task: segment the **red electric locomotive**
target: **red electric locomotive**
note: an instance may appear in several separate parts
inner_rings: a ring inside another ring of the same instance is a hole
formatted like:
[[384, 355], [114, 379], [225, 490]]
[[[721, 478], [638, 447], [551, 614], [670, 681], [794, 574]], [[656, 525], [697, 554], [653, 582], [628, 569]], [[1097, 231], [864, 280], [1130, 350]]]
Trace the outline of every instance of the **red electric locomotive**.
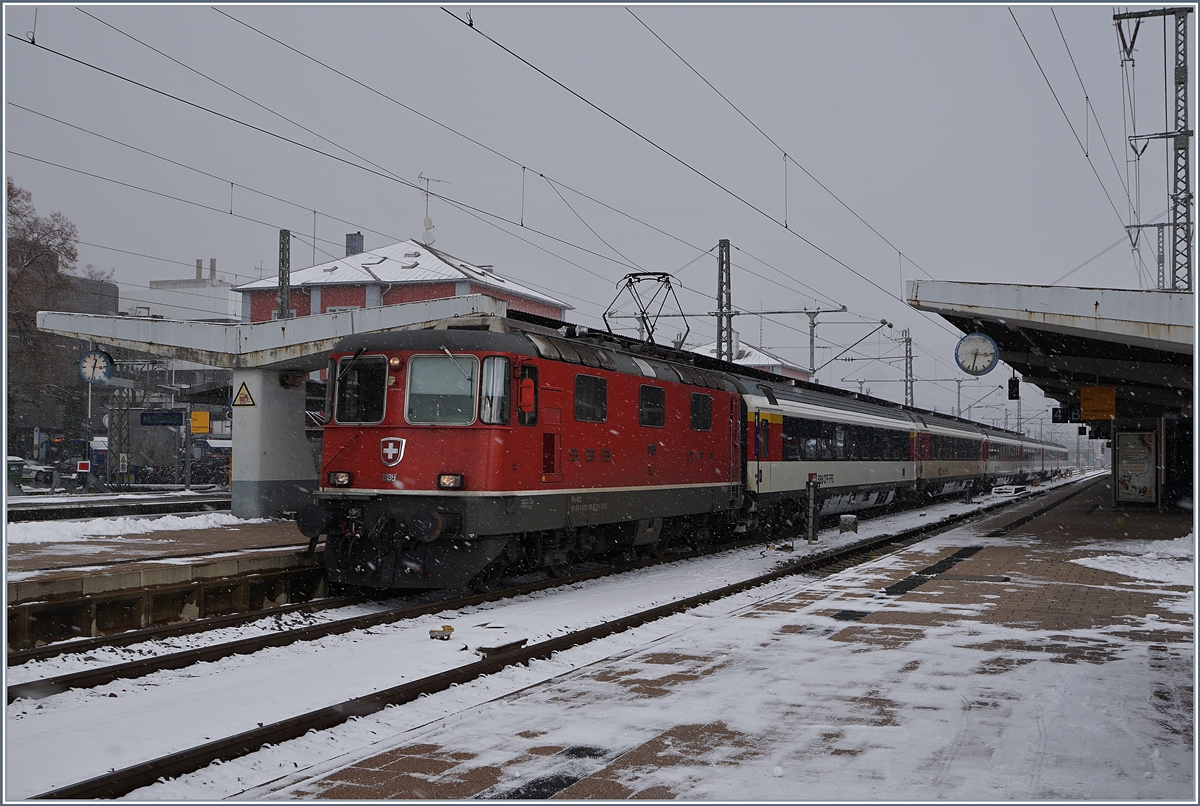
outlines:
[[331, 353], [317, 502], [298, 513], [299, 527], [313, 541], [326, 534], [325, 561], [331, 582], [373, 588], [488, 588], [509, 571], [556, 569], [587, 557], [660, 553], [675, 543], [701, 543], [751, 529], [789, 529], [802, 519], [813, 478], [816, 511], [826, 515], [987, 489], [991, 483], [1056, 474], [1066, 455], [1063, 447], [952, 417], [740, 367], [684, 352], [517, 314], [458, 318], [427, 329], [350, 336]]
[[558, 567], [589, 556], [662, 552], [670, 541], [729, 521], [712, 515], [734, 511], [742, 504], [741, 402], [734, 386], [720, 374], [632, 352], [627, 341], [564, 338], [551, 328], [492, 317], [455, 322], [455, 327], [352, 336], [340, 342], [330, 357], [318, 501], [297, 516], [301, 530], [311, 537], [326, 534], [325, 561], [332, 582], [377, 588], [489, 587], [508, 571]]

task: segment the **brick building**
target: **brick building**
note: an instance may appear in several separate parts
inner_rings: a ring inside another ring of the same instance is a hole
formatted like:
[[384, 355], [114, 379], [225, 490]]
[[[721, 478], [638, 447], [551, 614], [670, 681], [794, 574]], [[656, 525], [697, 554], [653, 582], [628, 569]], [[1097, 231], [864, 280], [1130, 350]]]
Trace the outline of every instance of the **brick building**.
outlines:
[[[488, 265], [474, 265], [414, 240], [407, 240], [363, 252], [361, 233], [347, 235], [347, 257], [290, 272], [289, 309], [293, 317], [475, 294], [485, 294], [506, 301], [512, 309], [560, 320], [572, 306], [500, 276]], [[266, 321], [278, 317], [278, 276], [247, 283], [236, 288], [242, 295], [242, 320], [252, 322]]]

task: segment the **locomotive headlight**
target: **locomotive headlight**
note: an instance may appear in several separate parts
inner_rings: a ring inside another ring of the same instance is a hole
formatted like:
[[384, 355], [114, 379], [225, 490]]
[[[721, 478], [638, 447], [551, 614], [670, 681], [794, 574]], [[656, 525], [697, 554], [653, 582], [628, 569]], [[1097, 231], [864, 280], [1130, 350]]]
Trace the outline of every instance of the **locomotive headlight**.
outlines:
[[346, 487], [351, 485], [351, 473], [347, 471], [335, 471], [329, 473], [329, 482], [331, 486], [340, 487]]
[[388, 362], [391, 369], [395, 370], [399, 368], [401, 364], [401, 359], [397, 356], [390, 357]]
[[439, 489], [462, 489], [464, 485], [464, 476], [460, 474], [443, 473], [438, 476], [437, 485]]

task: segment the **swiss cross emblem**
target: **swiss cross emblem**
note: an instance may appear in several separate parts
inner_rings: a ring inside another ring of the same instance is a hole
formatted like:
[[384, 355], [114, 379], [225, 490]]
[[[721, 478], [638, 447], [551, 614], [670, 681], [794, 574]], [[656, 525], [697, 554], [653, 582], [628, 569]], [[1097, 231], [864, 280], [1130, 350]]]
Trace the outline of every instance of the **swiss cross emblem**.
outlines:
[[406, 440], [402, 438], [390, 437], [381, 439], [381, 457], [382, 461], [385, 466], [395, 466], [401, 461], [403, 457]]

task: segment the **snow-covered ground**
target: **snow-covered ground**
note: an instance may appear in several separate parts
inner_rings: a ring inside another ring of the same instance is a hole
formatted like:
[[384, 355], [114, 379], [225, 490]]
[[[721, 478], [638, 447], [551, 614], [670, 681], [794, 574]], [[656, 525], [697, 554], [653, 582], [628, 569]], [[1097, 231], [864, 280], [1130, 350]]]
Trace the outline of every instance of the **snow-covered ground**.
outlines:
[[188, 516], [166, 515], [21, 522], [7, 524], [5, 531], [6, 545], [74, 542], [85, 543], [92, 537], [106, 537], [148, 534], [153, 532], [216, 528], [268, 522], [267, 519], [240, 519], [228, 513], [214, 512]]
[[[32, 701], [19, 701], [6, 708], [6, 798], [17, 799], [432, 673], [475, 659], [472, 649], [526, 637], [531, 643], [766, 571], [789, 556], [756, 548], [655, 568], [490, 605], [464, 609], [312, 642]], [[823, 581], [793, 578], [530, 665], [512, 669], [428, 698], [134, 793], [132, 799], [203, 800], [267, 796], [270, 782], [296, 769], [333, 769], [379, 749], [486, 714], [477, 732], [479, 756], [497, 751], [486, 742], [518, 733], [522, 719], [582, 731], [545, 707], [527, 710], [531, 697], [502, 699], [534, 683], [557, 677], [606, 658], [635, 655], [649, 643], [745, 654], [748, 619], [729, 618], [806, 590], [819, 598], [853, 585], [870, 588], [900, 556], [890, 554], [861, 569]], [[762, 733], [774, 713], [793, 708], [796, 691], [817, 711], [838, 703], [859, 709], [883, 672], [869, 658], [893, 653], [856, 653], [851, 645], [832, 652], [819, 629], [782, 653], [754, 653], [754, 663], [723, 690], [693, 692], [696, 721], [717, 717], [745, 733]], [[690, 796], [723, 799], [838, 799], [910, 797], [1075, 797], [1079, 786], [1063, 779], [1005, 795], [982, 783], [1016, 775], [1023, 762], [1003, 748], [994, 774], [960, 779], [961, 769], [948, 766], [935, 787], [916, 779], [894, 793], [866, 777], [824, 792], [797, 787], [802, 779], [814, 783], [847, 758], [789, 758], [783, 745], [760, 748], [763, 764], [715, 768], [710, 780], [690, 783]], [[979, 655], [965, 649], [962, 628], [928, 629], [920, 647], [925, 671], [907, 682], [908, 698], [889, 692], [898, 709], [893, 721], [908, 727], [883, 753], [931, 752], [962, 731], [923, 710], [922, 691], [961, 679]], [[1045, 721], [1064, 705], [1065, 675], [1047, 677], [1046, 664], [1029, 664], [1010, 671], [1029, 677], [1017, 683], [1055, 702], [1052, 709], [1001, 702], [996, 707], [1025, 709], [1045, 741], [1069, 725], [1085, 733], [1114, 729], [1113, 703], [1123, 703], [1120, 692], [1109, 692], [1090, 667], [1071, 671], [1095, 678], [1082, 696], [1096, 698], [1071, 722]], [[1152, 558], [1120, 542], [1098, 548], [1119, 573], [1158, 582], [1174, 580], [1192, 563], [1191, 540], [1154, 542]], [[863, 523], [857, 538], [899, 530], [940, 516], [927, 510]], [[64, 673], [97, 657], [32, 665], [19, 674], [38, 677]], [[428, 631], [447, 623], [456, 627], [452, 641], [429, 641]], [[1154, 746], [1162, 764], [1179, 765], [1177, 749]], [[1130, 689], [1147, 690], [1146, 671], [1130, 668]], [[591, 720], [589, 745], [599, 741], [607, 720]], [[826, 532], [818, 549], [857, 537]], [[1192, 613], [1193, 601], [1170, 597], [1173, 612]], [[996, 627], [978, 641], [1003, 640], [1013, 631]], [[653, 706], [631, 704], [648, 715], [640, 723], [653, 730]], [[981, 506], [950, 502], [938, 508], [947, 512]], [[246, 631], [280, 628], [271, 618]], [[771, 626], [759, 616], [753, 621], [755, 635]], [[1112, 741], [1106, 759], [1129, 741]]]
[[[7, 682], [19, 683], [63, 675], [109, 665], [252, 637], [256, 635], [383, 611], [387, 603], [365, 603], [347, 607], [307, 614], [300, 613], [272, 615], [248, 624], [125, 647], [104, 647], [85, 654], [65, 655], [27, 663], [7, 669]], [[817, 544], [810, 548], [801, 540], [794, 542], [796, 553], [771, 552], [771, 562], [763, 563], [765, 556], [761, 547], [723, 553], [721, 560], [739, 580], [761, 573], [790, 558], [942, 521], [965, 512], [986, 510], [1027, 496], [995, 495], [977, 497], [972, 505], [959, 500], [941, 503], [918, 512], [902, 512], [860, 522], [857, 533], [827, 529], [821, 535]], [[44, 537], [47, 541], [84, 543], [94, 535], [135, 535], [186, 529], [197, 529], [265, 522], [261, 519], [240, 520], [226, 513], [209, 513], [195, 516], [159, 516], [11, 524], [8, 540], [14, 543], [33, 543]], [[38, 572], [9, 572], [8, 582], [35, 576]], [[185, 557], [161, 558], [157, 562], [175, 564], [192, 561]], [[80, 566], [80, 571], [101, 570], [100, 566]], [[218, 559], [226, 555], [218, 554], [208, 559]]]

